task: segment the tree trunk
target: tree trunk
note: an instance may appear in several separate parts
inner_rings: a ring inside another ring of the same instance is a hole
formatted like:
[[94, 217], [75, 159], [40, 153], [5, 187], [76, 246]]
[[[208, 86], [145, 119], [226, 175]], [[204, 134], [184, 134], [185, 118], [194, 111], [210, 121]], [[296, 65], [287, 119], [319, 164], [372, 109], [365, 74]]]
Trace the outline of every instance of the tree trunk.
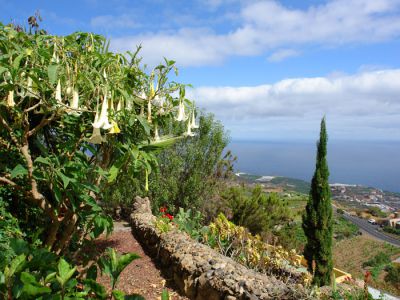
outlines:
[[64, 225], [65, 227], [59, 241], [54, 249], [57, 255], [58, 254], [59, 254], [68, 246], [71, 239], [74, 231], [75, 231], [75, 226], [78, 220], [78, 216], [75, 213], [71, 212], [71, 213], [65, 220], [64, 218], [65, 223]]

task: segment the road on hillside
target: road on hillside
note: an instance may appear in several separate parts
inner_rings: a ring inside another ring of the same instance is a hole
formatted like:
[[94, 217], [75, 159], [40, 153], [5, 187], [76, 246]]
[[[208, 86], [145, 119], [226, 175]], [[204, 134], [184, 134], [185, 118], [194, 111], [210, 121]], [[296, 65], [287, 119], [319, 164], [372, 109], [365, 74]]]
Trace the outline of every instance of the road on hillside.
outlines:
[[380, 231], [378, 231], [379, 226], [368, 223], [368, 221], [357, 217], [351, 216], [345, 213], [345, 214], [341, 215], [346, 219], [350, 221], [359, 227], [361, 230], [366, 232], [372, 236], [378, 239], [391, 244], [395, 246], [400, 247], [400, 239], [397, 239], [388, 235], [387, 235]]

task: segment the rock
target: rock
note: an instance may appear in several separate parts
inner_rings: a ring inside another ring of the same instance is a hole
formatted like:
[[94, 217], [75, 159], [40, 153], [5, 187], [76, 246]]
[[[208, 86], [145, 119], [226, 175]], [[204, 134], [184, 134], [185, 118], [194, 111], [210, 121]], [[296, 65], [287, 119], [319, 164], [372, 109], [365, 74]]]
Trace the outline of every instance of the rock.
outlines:
[[280, 299], [310, 299], [306, 290], [302, 285], [298, 286], [295, 281], [286, 283], [274, 277], [253, 271], [208, 247], [193, 240], [189, 236], [174, 229], [166, 233], [158, 233], [154, 226], [155, 217], [151, 213], [150, 199], [136, 197], [130, 219], [133, 232], [152, 255], [160, 260], [165, 270], [174, 281], [181, 291], [191, 299], [200, 300], [209, 300]]

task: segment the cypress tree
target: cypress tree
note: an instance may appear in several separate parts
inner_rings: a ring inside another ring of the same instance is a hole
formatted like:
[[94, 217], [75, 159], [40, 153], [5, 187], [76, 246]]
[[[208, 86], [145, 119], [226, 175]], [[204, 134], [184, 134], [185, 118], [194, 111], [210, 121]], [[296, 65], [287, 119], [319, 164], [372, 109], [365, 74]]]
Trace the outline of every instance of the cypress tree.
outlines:
[[303, 220], [303, 229], [307, 238], [307, 242], [304, 251], [304, 256], [308, 263], [308, 268], [310, 272], [314, 272], [313, 283], [318, 286], [329, 285], [331, 282], [331, 277], [333, 269], [332, 256], [332, 237], [333, 233], [332, 214], [332, 209], [330, 195], [330, 189], [328, 180], [329, 172], [326, 156], [327, 156], [327, 135], [325, 121], [325, 117], [321, 120], [320, 138], [317, 144], [316, 168], [312, 180], [310, 193]]

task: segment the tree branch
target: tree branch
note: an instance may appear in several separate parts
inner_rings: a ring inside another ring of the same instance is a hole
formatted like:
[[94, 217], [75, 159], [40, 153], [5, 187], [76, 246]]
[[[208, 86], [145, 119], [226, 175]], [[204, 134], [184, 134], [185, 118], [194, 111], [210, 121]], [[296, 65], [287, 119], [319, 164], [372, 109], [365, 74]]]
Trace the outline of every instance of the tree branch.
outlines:
[[33, 136], [39, 130], [48, 124], [55, 118], [56, 114], [56, 112], [53, 112], [51, 116], [48, 118], [42, 118], [41, 122], [34, 128], [27, 133], [29, 138], [30, 137]]
[[18, 186], [14, 181], [10, 180], [5, 177], [0, 177], [0, 182], [3, 183], [10, 185], [13, 187], [20, 189], [22, 188]]
[[10, 135], [12, 141], [18, 146], [20, 146], [20, 142], [19, 144], [18, 140], [14, 134], [13, 130], [12, 129], [8, 124], [6, 121], [6, 120], [3, 119], [1, 115], [0, 116], [0, 121], [2, 125], [6, 128]]

